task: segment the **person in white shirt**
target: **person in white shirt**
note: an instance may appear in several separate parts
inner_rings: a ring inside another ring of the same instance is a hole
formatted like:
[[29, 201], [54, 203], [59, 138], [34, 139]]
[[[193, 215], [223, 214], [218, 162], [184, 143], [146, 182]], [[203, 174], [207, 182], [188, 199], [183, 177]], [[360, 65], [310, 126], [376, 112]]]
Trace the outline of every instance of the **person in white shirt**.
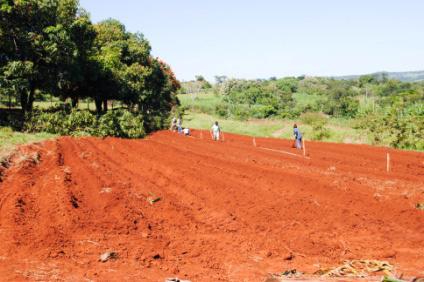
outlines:
[[219, 126], [217, 120], [213, 125], [211, 129], [211, 135], [213, 140], [218, 141], [219, 141], [220, 137], [221, 130]]
[[184, 128], [183, 130], [183, 134], [186, 136], [190, 136], [191, 133], [189, 128]]

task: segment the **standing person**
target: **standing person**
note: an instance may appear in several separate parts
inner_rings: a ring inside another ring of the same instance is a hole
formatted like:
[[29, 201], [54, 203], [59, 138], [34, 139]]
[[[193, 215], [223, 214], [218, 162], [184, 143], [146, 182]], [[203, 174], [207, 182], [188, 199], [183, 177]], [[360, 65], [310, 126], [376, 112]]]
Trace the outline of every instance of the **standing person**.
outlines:
[[172, 118], [171, 124], [171, 128], [170, 126], [171, 131], [175, 132], [177, 128], [177, 120], [175, 116]]
[[219, 126], [217, 121], [216, 120], [212, 127], [210, 133], [211, 131], [212, 139], [215, 141], [219, 141], [220, 137], [221, 130]]
[[298, 149], [302, 149], [302, 135], [297, 126], [297, 124], [294, 124], [293, 128], [295, 129], [293, 129], [295, 140], [295, 147]]
[[182, 121], [181, 117], [178, 117], [177, 122], [177, 127], [178, 133], [180, 133], [181, 135], [182, 131]]

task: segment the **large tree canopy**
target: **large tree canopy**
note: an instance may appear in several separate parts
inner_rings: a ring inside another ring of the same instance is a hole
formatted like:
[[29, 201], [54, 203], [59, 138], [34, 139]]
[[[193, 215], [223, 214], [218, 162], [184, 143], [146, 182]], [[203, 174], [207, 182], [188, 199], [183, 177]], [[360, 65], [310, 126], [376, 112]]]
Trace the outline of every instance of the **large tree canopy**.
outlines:
[[5, 91], [19, 98], [23, 112], [31, 112], [36, 91], [48, 93], [62, 99], [71, 98], [74, 107], [81, 98], [93, 98], [99, 113], [108, 110], [108, 100], [119, 100], [132, 111], [142, 114], [168, 113], [177, 102], [175, 93], [180, 86], [172, 71], [168, 65], [151, 56], [151, 46], [141, 33], [131, 33], [126, 30], [124, 25], [117, 20], [109, 19], [93, 25], [88, 15], [79, 5], [78, 0], [2, 0], [0, 8], [0, 82]]

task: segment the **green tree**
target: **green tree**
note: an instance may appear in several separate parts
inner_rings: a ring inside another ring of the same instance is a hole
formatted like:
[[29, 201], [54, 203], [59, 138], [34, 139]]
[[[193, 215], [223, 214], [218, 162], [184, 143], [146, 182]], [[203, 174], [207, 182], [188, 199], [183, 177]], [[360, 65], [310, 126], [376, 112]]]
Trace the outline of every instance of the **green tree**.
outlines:
[[129, 35], [126, 31], [124, 25], [118, 21], [113, 19], [108, 19], [95, 25], [96, 34], [97, 33], [94, 44], [95, 52], [93, 56], [94, 61], [94, 70], [97, 75], [94, 76], [93, 84], [101, 87], [96, 87], [91, 94], [95, 102], [96, 108], [99, 113], [102, 111], [107, 111], [107, 101], [110, 99], [121, 99], [121, 84], [124, 73], [124, 55], [128, 53], [128, 41]]
[[14, 82], [21, 81], [22, 86], [18, 89], [23, 112], [31, 112], [33, 106], [35, 91], [40, 90], [47, 91], [58, 96], [71, 97], [77, 98], [77, 94], [69, 94], [75, 92], [83, 79], [84, 75], [81, 64], [87, 56], [87, 51], [95, 33], [89, 31], [91, 25], [85, 13], [78, 14], [80, 4], [75, 0], [48, 1], [36, 0], [13, 1], [3, 1], [0, 11], [0, 50], [3, 55], [0, 60], [0, 65], [5, 79], [12, 78]]
[[16, 1], [9, 0], [1, 2], [0, 11], [0, 67], [3, 73], [7, 72], [6, 77], [13, 77], [13, 81], [25, 81], [25, 87], [20, 87], [20, 100], [23, 112], [31, 111], [33, 104], [36, 89], [45, 88], [46, 84], [50, 83], [49, 74], [49, 68], [51, 64], [51, 59], [48, 55], [44, 41], [50, 28], [56, 26], [57, 20], [58, 1], [46, 1], [26, 0]]

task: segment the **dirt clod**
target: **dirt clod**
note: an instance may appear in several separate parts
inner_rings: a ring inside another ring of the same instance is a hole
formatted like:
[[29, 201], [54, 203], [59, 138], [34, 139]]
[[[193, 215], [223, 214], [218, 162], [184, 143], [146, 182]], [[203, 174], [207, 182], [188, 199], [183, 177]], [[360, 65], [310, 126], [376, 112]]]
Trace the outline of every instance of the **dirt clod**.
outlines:
[[79, 208], [78, 200], [73, 194], [70, 199], [71, 205], [72, 203], [73, 208]]
[[117, 259], [118, 257], [118, 253], [117, 253], [113, 251], [109, 251], [111, 252], [106, 252], [100, 255], [99, 260], [99, 261], [103, 262], [107, 262], [109, 260], [113, 259]]

